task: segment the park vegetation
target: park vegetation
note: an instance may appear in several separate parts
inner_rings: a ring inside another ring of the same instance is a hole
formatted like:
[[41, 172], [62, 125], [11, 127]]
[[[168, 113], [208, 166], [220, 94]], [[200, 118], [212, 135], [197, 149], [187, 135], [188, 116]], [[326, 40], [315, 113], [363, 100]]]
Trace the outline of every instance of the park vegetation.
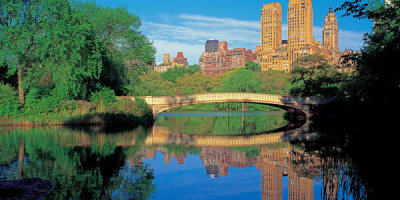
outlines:
[[[365, 43], [360, 54], [350, 55], [345, 60], [351, 60], [356, 69], [351, 73], [341, 73], [320, 55], [310, 55], [297, 60], [291, 73], [272, 71], [262, 71], [258, 63], [250, 62], [244, 66], [214, 77], [202, 74], [199, 65], [172, 68], [163, 73], [156, 72], [148, 68], [154, 61], [156, 50], [152, 43], [141, 31], [141, 20], [136, 15], [129, 13], [125, 7], [112, 8], [100, 6], [93, 2], [62, 0], [41, 0], [12, 2], [0, 0], [0, 124], [94, 124], [109, 123], [116, 119], [129, 118], [129, 121], [146, 121], [152, 119], [150, 110], [143, 101], [132, 101], [116, 96], [165, 96], [219, 92], [264, 93], [291, 96], [335, 97], [339, 100], [361, 103], [386, 102], [398, 100], [400, 95], [400, 73], [395, 60], [400, 51], [399, 19], [400, 1], [393, 0], [389, 6], [382, 3], [367, 3], [361, 0], [349, 1], [337, 9], [346, 11], [346, 15], [352, 15], [358, 18], [367, 18], [375, 22], [372, 33], [365, 34]], [[271, 109], [264, 106], [235, 103], [217, 103], [219, 104], [197, 105], [182, 108], [188, 110], [262, 110]]]
[[141, 121], [141, 116], [149, 114], [149, 110], [142, 101], [130, 102], [123, 100], [118, 100], [116, 96], [125, 95], [133, 91], [133, 84], [138, 80], [138, 76], [148, 70], [147, 66], [153, 62], [156, 51], [152, 43], [140, 32], [141, 20], [137, 16], [130, 13], [124, 7], [114, 8], [104, 7], [97, 5], [93, 2], [79, 2], [64, 0], [2, 1], [0, 3], [0, 92], [0, 123], [7, 124], [57, 124], [106, 123], [116, 115], [122, 114], [128, 116], [131, 122]]

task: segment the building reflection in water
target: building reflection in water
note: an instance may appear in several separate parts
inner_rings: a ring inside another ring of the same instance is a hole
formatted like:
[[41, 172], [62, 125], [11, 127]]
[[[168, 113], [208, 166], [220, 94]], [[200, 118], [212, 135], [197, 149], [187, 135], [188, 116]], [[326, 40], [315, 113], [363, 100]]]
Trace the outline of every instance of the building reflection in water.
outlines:
[[[224, 177], [229, 175], [228, 171], [228, 167], [241, 168], [251, 167], [255, 165], [257, 169], [261, 170], [262, 194], [262, 199], [283, 199], [283, 177], [288, 176], [288, 199], [294, 199], [309, 200], [314, 199], [314, 181], [315, 177], [321, 174], [321, 168], [322, 162], [320, 157], [312, 156], [286, 142], [280, 146], [255, 146], [251, 147], [253, 153], [256, 152], [256, 156], [251, 156], [245, 151], [246, 147], [241, 150], [230, 147], [198, 147], [200, 159], [205, 168], [205, 172], [212, 178]], [[168, 147], [160, 146], [158, 147], [145, 147], [139, 151], [136, 155], [130, 157], [129, 161], [132, 167], [136, 167], [143, 164], [143, 159], [148, 159], [155, 158], [157, 151], [163, 154], [165, 164], [171, 163], [171, 157], [175, 158], [178, 164], [183, 164], [189, 153], [184, 151], [172, 152]]]

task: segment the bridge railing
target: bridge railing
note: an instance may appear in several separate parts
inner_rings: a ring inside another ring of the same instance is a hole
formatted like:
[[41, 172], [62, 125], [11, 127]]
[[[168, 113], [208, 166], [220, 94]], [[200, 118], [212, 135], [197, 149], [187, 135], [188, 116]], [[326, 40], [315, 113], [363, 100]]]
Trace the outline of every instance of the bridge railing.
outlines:
[[186, 95], [170, 96], [166, 96], [152, 97], [154, 96], [138, 97], [145, 100], [149, 104], [155, 105], [156, 104], [174, 104], [191, 103], [213, 101], [230, 101], [228, 100], [236, 101], [234, 100], [240, 101], [242, 100], [258, 102], [270, 102], [274, 103], [295, 104], [325, 104], [330, 102], [334, 100], [334, 98], [328, 98], [306, 97], [291, 97], [276, 95], [256, 93], [208, 93], [204, 94], [196, 94]]

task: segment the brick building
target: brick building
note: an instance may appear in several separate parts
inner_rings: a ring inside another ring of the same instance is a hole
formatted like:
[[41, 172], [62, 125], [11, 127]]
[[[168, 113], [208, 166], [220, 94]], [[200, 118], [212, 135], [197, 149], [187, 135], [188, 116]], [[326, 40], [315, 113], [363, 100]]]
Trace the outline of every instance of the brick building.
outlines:
[[248, 62], [257, 60], [257, 53], [251, 50], [247, 50], [244, 48], [235, 48], [231, 50], [228, 49], [228, 42], [218, 42], [218, 52], [203, 52], [201, 57], [199, 60], [199, 65], [203, 73], [208, 75], [213, 76], [224, 73], [228, 70], [244, 66]]
[[184, 57], [183, 52], [178, 52], [176, 57], [173, 60], [173, 62], [181, 66], [185, 66], [188, 67], [189, 65], [187, 60], [188, 59]]

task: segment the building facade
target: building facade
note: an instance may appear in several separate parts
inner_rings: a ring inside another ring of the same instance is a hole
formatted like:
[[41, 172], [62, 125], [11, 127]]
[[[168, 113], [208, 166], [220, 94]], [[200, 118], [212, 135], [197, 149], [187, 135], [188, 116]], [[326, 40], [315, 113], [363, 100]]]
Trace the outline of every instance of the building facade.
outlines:
[[281, 6], [279, 2], [265, 4], [262, 9], [262, 15], [261, 20], [262, 26], [261, 30], [262, 58], [262, 63], [261, 65], [263, 70], [268, 70], [273, 63], [273, 55], [277, 48], [281, 47], [282, 39], [282, 10]]
[[153, 69], [155, 71], [161, 72], [162, 73], [167, 71], [167, 70], [176, 66], [184, 66], [188, 67], [188, 63], [186, 58], [183, 56], [183, 52], [178, 52], [177, 57], [172, 60], [174, 61], [171, 61], [170, 55], [169, 53], [165, 53], [163, 59], [163, 63], [157, 66], [154, 66]]
[[163, 63], [166, 64], [171, 63], [171, 58], [169, 53], [165, 53], [163, 59]]
[[218, 51], [218, 47], [219, 41], [217, 40], [208, 40], [206, 43], [205, 48], [205, 52], [216, 52]]
[[324, 39], [323, 44], [314, 40], [313, 31], [313, 9], [311, 0], [290, 0], [288, 7], [288, 40], [282, 40], [282, 11], [279, 3], [271, 3], [263, 5], [261, 20], [262, 25], [261, 34], [262, 51], [260, 61], [263, 70], [273, 70], [289, 72], [292, 70], [294, 61], [301, 57], [313, 54], [319, 54], [324, 56], [330, 64], [336, 64], [339, 58], [338, 35], [338, 27], [336, 17], [331, 8], [325, 19], [324, 32]]
[[339, 30], [337, 20], [337, 18], [334, 13], [332, 8], [330, 8], [328, 13], [325, 18], [324, 26], [323, 27], [323, 45], [327, 47], [329, 49], [331, 56], [332, 54], [331, 59], [334, 59], [329, 62], [339, 61]]
[[173, 62], [180, 66], [184, 66], [188, 67], [189, 65], [187, 60], [188, 59], [184, 57], [183, 52], [178, 52], [176, 57], [173, 60]]
[[203, 73], [208, 75], [213, 76], [224, 73], [228, 70], [244, 66], [248, 62], [257, 60], [257, 54], [251, 50], [247, 50], [244, 48], [235, 48], [229, 51], [227, 42], [218, 42], [218, 52], [203, 52], [199, 60], [199, 65]]

